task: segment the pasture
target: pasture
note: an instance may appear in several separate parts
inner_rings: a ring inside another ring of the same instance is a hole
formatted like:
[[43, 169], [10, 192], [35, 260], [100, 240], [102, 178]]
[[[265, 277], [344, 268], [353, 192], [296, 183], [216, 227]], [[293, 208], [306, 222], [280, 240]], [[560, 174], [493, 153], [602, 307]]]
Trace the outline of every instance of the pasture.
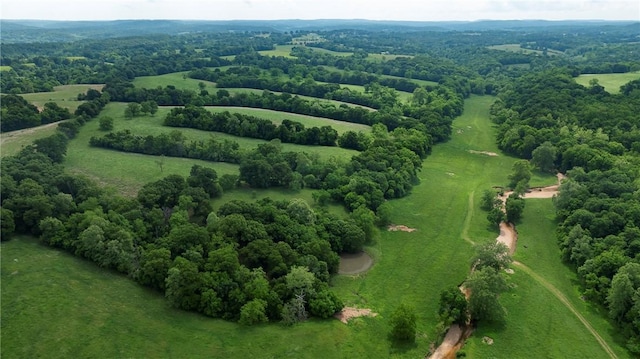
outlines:
[[[488, 46], [487, 48], [495, 50], [527, 54], [544, 55], [545, 53], [544, 51], [540, 50], [529, 49], [521, 47], [520, 44], [503, 44], [499, 45]], [[558, 56], [565, 54], [561, 51], [551, 49], [547, 49], [546, 54], [550, 56]]]
[[[507, 321], [503, 324], [480, 325], [463, 349], [469, 357], [476, 358], [502, 357], [517, 358], [525, 357], [548, 358], [606, 358], [607, 354], [600, 346], [595, 338], [568, 308], [546, 288], [517, 266], [511, 265], [516, 273], [509, 277], [516, 286], [502, 295], [501, 301], [508, 311]], [[629, 358], [629, 354], [618, 345], [620, 337], [612, 336], [613, 328], [597, 308], [582, 300], [575, 271], [561, 262], [559, 249], [556, 242], [554, 206], [550, 199], [527, 199], [523, 217], [517, 226], [518, 234], [518, 244], [514, 259], [524, 264], [562, 293], [573, 307], [584, 317], [597, 332], [613, 349], [620, 358]], [[495, 340], [491, 346], [481, 341], [486, 336]]]
[[136, 77], [133, 81], [134, 86], [140, 88], [149, 88], [151, 89], [159, 87], [164, 88], [167, 86], [175, 86], [176, 89], [181, 90], [188, 90], [200, 92], [199, 83], [203, 83], [207, 86], [205, 89], [213, 93], [215, 92], [215, 83], [207, 81], [189, 78], [187, 77], [187, 72], [176, 72], [162, 75]]
[[598, 80], [598, 84], [604, 87], [606, 91], [612, 94], [616, 94], [620, 92], [620, 87], [625, 84], [631, 81], [640, 79], [640, 70], [635, 72], [621, 73], [599, 74], [583, 74], [574, 79], [579, 84], [586, 87], [590, 87], [589, 82], [594, 79]]
[[[176, 174], [187, 175], [192, 165], [197, 164], [215, 169], [220, 177], [225, 174], [238, 174], [238, 165], [226, 163], [202, 161], [184, 158], [162, 157], [108, 150], [89, 146], [89, 139], [93, 136], [101, 136], [106, 133], [99, 130], [99, 121], [96, 119], [85, 124], [76, 138], [70, 141], [64, 165], [70, 172], [83, 174], [103, 184], [113, 186], [122, 194], [133, 195], [146, 183], [158, 180], [170, 174]], [[129, 129], [135, 134], [148, 135], [155, 135], [176, 130], [181, 132], [190, 140], [206, 140], [212, 137], [230, 139], [239, 143], [241, 149], [247, 150], [267, 141], [257, 139], [245, 138], [219, 133], [183, 128], [174, 128], [162, 126], [163, 119], [169, 111], [171, 107], [161, 107], [155, 116], [143, 116], [128, 120], [124, 118], [125, 103], [109, 103], [100, 115], [114, 118], [114, 131]], [[337, 147], [306, 146], [293, 144], [282, 144], [283, 151], [305, 152], [317, 155], [325, 159], [333, 157], [347, 159], [358, 152]], [[162, 172], [158, 161], [163, 161]]]
[[[455, 122], [451, 141], [435, 146], [419, 174], [420, 182], [409, 197], [391, 201], [391, 222], [417, 229], [413, 233], [380, 231], [376, 239], [367, 249], [376, 262], [367, 273], [354, 276], [337, 276], [332, 281], [333, 289], [347, 305], [371, 309], [380, 315], [375, 318], [358, 318], [346, 325], [336, 320], [312, 320], [289, 329], [276, 324], [247, 327], [169, 308], [160, 294], [141, 288], [129, 279], [98, 268], [92, 264], [40, 245], [34, 239], [20, 238], [2, 244], [2, 305], [3, 354], [14, 357], [196, 357], [259, 358], [314, 357], [332, 358], [399, 357], [423, 357], [437, 338], [436, 315], [440, 291], [460, 284], [467, 276], [473, 251], [471, 244], [496, 240], [497, 229], [489, 226], [484, 212], [479, 209], [482, 191], [494, 185], [504, 184], [516, 159], [500, 154], [495, 143], [495, 130], [487, 115], [494, 97], [473, 96], [465, 101], [465, 111]], [[568, 353], [564, 345], [585, 357], [597, 357], [598, 348], [584, 328], [571, 322], [567, 309], [559, 305], [549, 308], [554, 299], [523, 273], [516, 271], [512, 278], [515, 288], [503, 298], [511, 316], [503, 327], [481, 327], [464, 349], [474, 357], [528, 357], [532, 354], [551, 355]], [[172, 172], [186, 174], [194, 160], [176, 162], [162, 174], [148, 155], [135, 159], [128, 154], [87, 148], [88, 137], [98, 133], [96, 121], [91, 121], [71, 144], [66, 166], [69, 170], [89, 172], [104, 183], [118, 182], [114, 175], [119, 172], [124, 186], [160, 178]], [[519, 230], [529, 252], [518, 250], [515, 257], [570, 295], [575, 292], [569, 269], [552, 265], [557, 247], [553, 236], [552, 208], [545, 201], [538, 207], [527, 202], [526, 212]], [[418, 316], [418, 334], [415, 345], [395, 346], [387, 338], [390, 327], [388, 319], [393, 310], [402, 302], [413, 304]], [[107, 105], [104, 114], [115, 118], [116, 130], [131, 126], [144, 126], [135, 122], [154, 122], [163, 116], [125, 120], [122, 115], [124, 104]], [[604, 327], [577, 297], [575, 304], [613, 347]], [[482, 346], [480, 333], [488, 333], [496, 341], [490, 353]], [[553, 183], [556, 177], [540, 175], [537, 183]], [[497, 152], [499, 156], [487, 156], [470, 150]], [[244, 196], [259, 197], [262, 193], [242, 191]], [[545, 344], [566, 337], [546, 350]], [[307, 197], [308, 193], [304, 191], [291, 196]], [[94, 167], [85, 167], [87, 162], [101, 164]], [[533, 334], [530, 325], [541, 326]], [[147, 132], [157, 126], [147, 125]]]
[[104, 85], [100, 84], [79, 84], [77, 85], [69, 85], [55, 86], [53, 92], [44, 92], [21, 94], [19, 95], [34, 105], [41, 109], [43, 108], [45, 103], [50, 102], [55, 102], [60, 106], [68, 109], [72, 113], [76, 110], [78, 106], [85, 101], [78, 101], [77, 98], [78, 94], [85, 93], [90, 89], [101, 90]]
[[0, 72], [7, 71], [8, 71], [12, 70], [12, 67], [7, 65], [0, 65]]
[[254, 116], [269, 120], [278, 125], [285, 119], [299, 122], [307, 127], [319, 127], [328, 125], [335, 129], [340, 134], [348, 131], [369, 132], [371, 128], [367, 125], [346, 122], [318, 117], [297, 114], [271, 110], [254, 108], [215, 106], [217, 107], [208, 106], [207, 109], [212, 112], [221, 112], [228, 111], [232, 113], [238, 113], [246, 115]]
[[8, 156], [16, 154], [24, 147], [33, 143], [35, 140], [49, 136], [55, 133], [57, 125], [57, 122], [36, 127], [14, 131], [1, 133], [0, 136], [0, 157]]

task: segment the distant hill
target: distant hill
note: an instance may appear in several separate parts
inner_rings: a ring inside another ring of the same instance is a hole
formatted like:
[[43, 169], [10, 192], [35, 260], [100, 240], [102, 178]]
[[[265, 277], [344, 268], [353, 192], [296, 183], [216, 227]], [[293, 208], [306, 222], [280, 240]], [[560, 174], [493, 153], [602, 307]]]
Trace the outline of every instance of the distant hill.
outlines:
[[500, 20], [430, 22], [410, 21], [379, 21], [358, 19], [342, 20], [331, 19], [303, 20], [290, 19], [292, 20], [240, 20], [218, 21], [154, 20], [77, 21], [23, 20], [0, 20], [0, 35], [3, 43], [72, 41], [91, 38], [110, 38], [136, 35], [163, 34], [173, 35], [183, 33], [203, 32], [254, 31], [266, 32], [313, 31], [347, 29], [374, 31], [469, 31], [514, 30], [540, 31], [551, 28], [564, 28], [568, 30], [588, 27], [600, 31], [604, 29], [640, 33], [640, 22], [624, 21], [556, 21], [534, 20]]

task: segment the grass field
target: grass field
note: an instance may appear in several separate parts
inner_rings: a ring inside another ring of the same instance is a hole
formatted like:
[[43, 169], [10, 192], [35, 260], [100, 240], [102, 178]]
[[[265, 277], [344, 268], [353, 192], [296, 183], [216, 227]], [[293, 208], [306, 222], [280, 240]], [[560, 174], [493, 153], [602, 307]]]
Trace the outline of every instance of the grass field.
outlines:
[[14, 131], [2, 133], [0, 135], [0, 157], [13, 155], [19, 152], [23, 147], [33, 143], [35, 140], [52, 135], [56, 131], [57, 123], [39, 126], [32, 128]]
[[[238, 174], [238, 166], [233, 164], [203, 161], [184, 158], [160, 157], [114, 151], [89, 146], [89, 140], [91, 136], [101, 136], [106, 134], [98, 129], [99, 122], [95, 120], [86, 124], [75, 139], [70, 142], [64, 164], [69, 171], [86, 175], [104, 184], [114, 186], [121, 194], [135, 194], [142, 185], [149, 182], [158, 180], [170, 174], [176, 174], [187, 175], [192, 165], [197, 164], [215, 169], [219, 176], [226, 174]], [[147, 135], [156, 135], [174, 130], [179, 130], [188, 138], [194, 140], [205, 140], [214, 135], [219, 138], [225, 138], [237, 141], [242, 149], [250, 149], [267, 141], [192, 129], [179, 129], [162, 126], [163, 119], [171, 109], [167, 107], [161, 107], [155, 116], [140, 117], [130, 120], [124, 118], [125, 103], [110, 103], [100, 115], [114, 118], [114, 131], [130, 129], [133, 133]], [[358, 152], [337, 147], [306, 146], [291, 144], [282, 144], [283, 150], [288, 151], [315, 153], [319, 154], [321, 158], [337, 157], [347, 159]], [[160, 160], [164, 161], [163, 171], [156, 162]]]
[[[568, 311], [558, 299], [552, 296], [548, 290], [514, 265], [515, 273], [511, 279], [518, 286], [504, 294], [502, 298], [509, 314], [505, 325], [480, 326], [464, 349], [469, 357], [478, 358], [502, 357], [515, 358], [607, 358], [607, 354], [598, 344], [593, 335], [589, 333], [575, 315]], [[514, 259], [524, 264], [559, 290], [615, 351], [619, 358], [630, 358], [629, 354], [620, 347], [621, 338], [613, 335], [614, 329], [597, 308], [580, 299], [577, 276], [574, 271], [560, 261], [560, 251], [556, 243], [554, 207], [550, 199], [527, 199], [525, 209], [521, 223], [517, 225], [518, 235], [518, 247]], [[491, 346], [482, 343], [482, 336], [488, 336], [495, 340]]]
[[13, 70], [12, 69], [12, 67], [7, 65], [1, 65], [0, 68], [0, 72], [7, 71]]
[[[500, 45], [487, 46], [491, 49], [503, 51], [520, 53], [525, 54], [533, 54], [542, 55], [544, 52], [540, 50], [534, 50], [520, 47], [520, 44], [504, 44]], [[557, 56], [565, 54], [558, 50], [548, 49], [547, 54], [551, 56]]]
[[273, 50], [269, 50], [257, 51], [263, 56], [274, 56], [278, 57], [279, 56], [287, 58], [294, 58], [296, 57], [290, 55], [291, 51], [291, 50], [295, 45], [276, 45], [276, 48]]
[[[321, 358], [423, 357], [437, 336], [435, 316], [440, 290], [460, 284], [468, 273], [472, 249], [465, 236], [477, 243], [495, 240], [498, 230], [488, 227], [485, 213], [478, 208], [483, 189], [505, 182], [515, 159], [502, 155], [494, 157], [471, 153], [469, 149], [498, 152], [495, 143], [495, 131], [487, 116], [493, 97], [474, 97], [466, 100], [464, 114], [455, 120], [454, 126], [465, 131], [455, 131], [451, 141], [435, 146], [419, 175], [421, 183], [415, 187], [411, 196], [389, 202], [392, 208], [392, 222], [418, 229], [414, 233], [381, 231], [376, 241], [367, 249], [377, 262], [365, 275], [336, 277], [332, 281], [333, 287], [346, 304], [370, 309], [379, 314], [376, 318], [358, 318], [346, 326], [336, 320], [310, 321], [291, 329], [272, 324], [249, 328], [170, 309], [160, 295], [142, 289], [124, 277], [100, 270], [93, 265], [39, 245], [32, 240], [20, 239], [2, 244], [2, 306], [3, 354], [8, 357], [138, 357]], [[511, 292], [506, 304], [512, 314], [503, 328], [480, 328], [465, 349], [471, 358], [552, 357], [567, 350], [547, 349], [542, 345], [560, 338], [568, 338], [552, 347], [567, 345], [588, 358], [601, 357], [581, 325], [557, 325], [554, 318], [569, 318], [560, 305], [549, 308], [554, 299], [522, 273], [516, 272], [512, 279], [520, 292]], [[389, 315], [402, 302], [411, 303], [418, 311], [418, 334], [415, 345], [398, 347], [388, 341]], [[516, 253], [517, 258], [560, 287], [567, 270], [550, 265], [556, 245], [551, 237], [542, 242], [527, 245], [530, 252]], [[554, 213], [550, 207], [536, 207], [528, 203], [522, 225], [518, 227], [522, 236], [521, 245], [527, 243], [528, 231], [545, 234], [552, 225], [541, 220]], [[491, 333], [496, 351], [488, 354], [478, 341], [481, 333]], [[540, 337], [528, 336], [529, 325], [542, 325], [535, 333]], [[555, 178], [541, 176], [539, 181], [552, 183]], [[575, 289], [569, 278], [568, 293]], [[593, 326], [606, 332], [594, 319]], [[530, 221], [531, 213], [541, 222]], [[532, 223], [533, 229], [527, 229], [525, 223]], [[524, 315], [535, 317], [525, 322]], [[259, 197], [261, 192], [249, 195]], [[294, 194], [304, 197], [307, 193]]]
[[620, 87], [625, 84], [631, 81], [635, 80], [640, 79], [640, 70], [635, 72], [624, 73], [598, 74], [583, 74], [574, 79], [575, 81], [582, 86], [589, 87], [589, 82], [593, 79], [597, 79], [599, 84], [604, 87], [606, 91], [612, 94], [616, 94], [620, 92]]
[[153, 76], [146, 76], [136, 77], [133, 81], [134, 86], [140, 88], [155, 88], [160, 87], [164, 88], [169, 85], [175, 86], [176, 89], [183, 90], [190, 90], [200, 92], [199, 83], [203, 82], [206, 86], [206, 89], [211, 93], [215, 93], [215, 83], [212, 82], [185, 77], [188, 72], [178, 72], [161, 75]]
[[93, 89], [101, 90], [104, 85], [100, 84], [81, 84], [79, 85], [63, 85], [54, 87], [54, 92], [45, 92], [21, 94], [22, 97], [36, 106], [43, 109], [44, 104], [48, 102], [55, 102], [61, 107], [69, 109], [72, 114], [75, 111], [79, 105], [85, 101], [78, 101], [77, 98], [78, 94], [82, 93], [86, 93], [88, 89], [92, 88]]
[[328, 125], [335, 129], [340, 134], [349, 131], [367, 132], [370, 131], [371, 127], [367, 125], [346, 122], [311, 116], [296, 114], [264, 109], [251, 108], [218, 106], [220, 107], [207, 107], [208, 110], [212, 112], [219, 112], [228, 111], [232, 113], [239, 113], [258, 117], [270, 120], [275, 124], [280, 124], [285, 119], [299, 122], [303, 124], [307, 127], [319, 127]]

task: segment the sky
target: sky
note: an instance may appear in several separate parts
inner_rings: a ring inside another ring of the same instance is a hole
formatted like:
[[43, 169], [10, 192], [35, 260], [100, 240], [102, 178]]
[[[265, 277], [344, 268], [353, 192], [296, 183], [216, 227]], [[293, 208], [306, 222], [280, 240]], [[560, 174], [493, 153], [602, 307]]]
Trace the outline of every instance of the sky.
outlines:
[[246, 19], [255, 20], [290, 19], [359, 19], [382, 20], [436, 21], [460, 20], [464, 21], [488, 19], [501, 20], [539, 19], [550, 20], [640, 20], [640, 0], [108, 0], [0, 0], [0, 19], [82, 20], [155, 19], [218, 20]]

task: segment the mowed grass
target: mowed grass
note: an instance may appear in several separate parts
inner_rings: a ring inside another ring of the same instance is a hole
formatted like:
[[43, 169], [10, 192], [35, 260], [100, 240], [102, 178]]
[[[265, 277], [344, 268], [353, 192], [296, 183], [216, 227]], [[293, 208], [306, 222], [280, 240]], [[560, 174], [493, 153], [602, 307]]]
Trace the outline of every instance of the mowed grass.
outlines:
[[[607, 354], [576, 316], [543, 286], [516, 266], [512, 266], [516, 272], [509, 279], [516, 286], [502, 295], [501, 301], [508, 311], [507, 319], [505, 324], [480, 325], [463, 349], [468, 357], [477, 358], [506, 357], [511, 358], [607, 358]], [[630, 358], [629, 353], [622, 347], [623, 339], [614, 334], [615, 330], [606, 319], [606, 313], [600, 313], [599, 309], [582, 300], [575, 271], [561, 262], [560, 253], [555, 234], [555, 209], [551, 199], [527, 199], [522, 220], [517, 224], [518, 236], [518, 244], [514, 259], [524, 264], [558, 289], [613, 349], [620, 358]], [[481, 342], [484, 335], [493, 338], [495, 343], [491, 346]]]
[[640, 70], [635, 72], [623, 73], [597, 74], [583, 74], [574, 79], [579, 84], [586, 87], [590, 86], [589, 82], [594, 79], [597, 79], [599, 84], [604, 87], [606, 91], [612, 94], [616, 94], [620, 92], [620, 87], [625, 84], [631, 81], [640, 79]]
[[1, 253], [2, 305], [1, 309], [2, 349], [3, 358], [170, 358], [316, 358], [320, 357], [339, 358], [351, 353], [358, 357], [351, 344], [361, 348], [374, 346], [373, 343], [360, 342], [359, 332], [335, 320], [318, 321], [312, 320], [292, 328], [275, 324], [252, 327], [247, 327], [171, 308], [161, 294], [144, 288], [124, 276], [102, 269], [89, 262], [74, 257], [69, 254], [43, 246], [35, 238], [22, 237], [0, 244]]
[[55, 133], [57, 127], [57, 123], [52, 124], [48, 124], [32, 128], [8, 132], [2, 133], [0, 135], [0, 157], [8, 156], [16, 154], [24, 147], [33, 143], [35, 140], [49, 136]]
[[292, 48], [297, 45], [276, 45], [274, 50], [267, 50], [259, 51], [257, 52], [263, 56], [272, 56], [290, 58], [295, 58], [295, 56], [291, 56], [291, 52]]
[[194, 79], [186, 77], [188, 72], [176, 72], [161, 75], [136, 77], [133, 81], [133, 85], [138, 88], [148, 88], [153, 89], [159, 87], [164, 88], [167, 86], [175, 86], [176, 89], [183, 90], [188, 90], [200, 92], [199, 83], [203, 83], [207, 86], [204, 88], [211, 93], [215, 93], [215, 83], [208, 81]]
[[[525, 54], [534, 54], [541, 55], [545, 53], [541, 50], [536, 50], [524, 48], [521, 47], [520, 44], [503, 44], [499, 45], [487, 46], [491, 49], [503, 51], [520, 53]], [[558, 50], [548, 49], [547, 52], [548, 55], [553, 56], [563, 55], [564, 53]]]
[[[346, 325], [334, 320], [312, 320], [290, 329], [273, 324], [249, 328], [171, 309], [160, 295], [143, 289], [124, 277], [103, 271], [88, 263], [40, 246], [32, 241], [19, 239], [2, 244], [2, 305], [3, 355], [10, 357], [135, 357], [316, 358], [423, 357], [436, 337], [436, 315], [440, 290], [460, 284], [467, 276], [473, 251], [468, 239], [477, 243], [496, 240], [497, 230], [487, 225], [486, 213], [478, 209], [482, 190], [505, 180], [515, 159], [503, 155], [494, 157], [470, 153], [470, 149], [498, 152], [495, 143], [495, 130], [487, 116], [493, 97], [472, 97], [465, 102], [465, 113], [453, 123], [466, 131], [453, 134], [451, 141], [437, 145], [424, 163], [420, 179], [411, 196], [389, 202], [392, 207], [392, 222], [418, 229], [414, 233], [381, 231], [378, 238], [367, 249], [377, 261], [367, 273], [355, 276], [339, 276], [332, 279], [333, 288], [346, 304], [371, 309], [380, 315], [374, 318], [358, 318]], [[493, 337], [501, 345], [501, 350], [488, 356], [468, 356], [477, 358], [494, 357], [517, 357], [506, 347], [519, 345], [518, 357], [546, 357], [539, 347], [559, 338], [576, 338], [565, 341], [572, 347], [589, 345], [579, 326], [568, 325], [540, 331], [540, 337], [510, 337], [501, 332]], [[418, 317], [418, 334], [415, 345], [397, 347], [388, 340], [389, 318], [394, 309], [402, 302], [415, 306]], [[531, 304], [530, 313], [542, 317], [565, 316], [560, 306], [553, 310], [546, 308], [553, 296]], [[513, 279], [524, 290], [531, 280], [516, 272]], [[509, 306], [511, 312], [525, 308]], [[541, 208], [547, 216], [550, 208]], [[305, 192], [291, 196], [308, 196]], [[526, 212], [523, 224], [530, 215]]]
[[315, 127], [330, 126], [336, 130], [340, 134], [341, 134], [347, 131], [368, 132], [372, 129], [367, 125], [352, 123], [318, 117], [296, 114], [264, 109], [237, 107], [224, 107], [226, 106], [214, 107], [208, 106], [207, 109], [212, 112], [222, 112], [227, 111], [233, 113], [237, 113], [259, 117], [269, 120], [278, 125], [285, 119], [299, 122], [307, 127]]
[[101, 90], [104, 85], [100, 84], [79, 84], [77, 85], [67, 85], [55, 86], [53, 92], [45, 92], [20, 94], [23, 98], [39, 108], [43, 108], [45, 103], [50, 102], [55, 102], [60, 106], [68, 109], [72, 113], [76, 110], [78, 106], [85, 101], [78, 101], [77, 98], [78, 94], [85, 93], [90, 89]]
[[[99, 120], [95, 119], [85, 124], [76, 138], [70, 141], [64, 165], [71, 172], [85, 175], [104, 185], [114, 187], [120, 193], [127, 195], [135, 195], [140, 188], [146, 183], [159, 180], [170, 174], [188, 175], [191, 167], [195, 164], [215, 169], [219, 176], [226, 174], [239, 174], [239, 165], [219, 162], [210, 162], [185, 158], [166, 157], [122, 152], [88, 146], [91, 136], [102, 136], [107, 133], [99, 130]], [[206, 140], [213, 136], [222, 139], [230, 139], [238, 142], [242, 150], [249, 150], [267, 142], [263, 140], [239, 137], [220, 133], [188, 129], [166, 127], [162, 125], [165, 115], [170, 111], [170, 107], [161, 107], [155, 116], [146, 116], [128, 120], [124, 118], [125, 103], [109, 103], [100, 115], [114, 118], [114, 131], [129, 129], [135, 134], [148, 135], [156, 135], [176, 130], [181, 132], [190, 140]], [[332, 157], [347, 159], [359, 152], [336, 147], [316, 146], [307, 146], [292, 144], [282, 144], [283, 151], [306, 152], [312, 154], [317, 154], [324, 159], [328, 159]], [[162, 171], [158, 161], [163, 162]]]

